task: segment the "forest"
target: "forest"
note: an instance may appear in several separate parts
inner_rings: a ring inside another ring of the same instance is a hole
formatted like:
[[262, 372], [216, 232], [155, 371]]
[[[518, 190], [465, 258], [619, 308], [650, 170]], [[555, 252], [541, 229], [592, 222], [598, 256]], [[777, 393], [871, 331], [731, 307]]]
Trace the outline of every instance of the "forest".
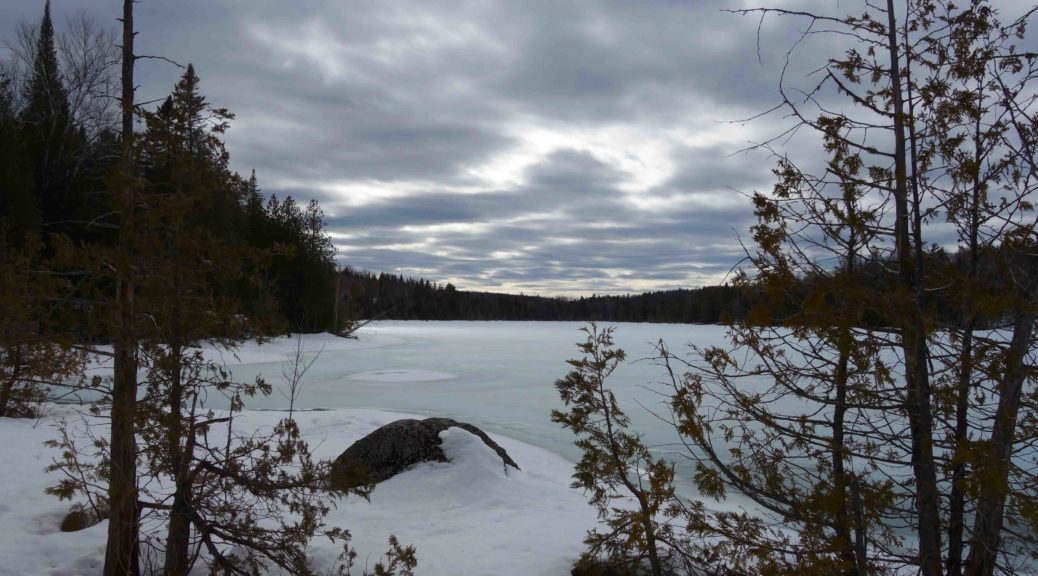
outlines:
[[[15, 53], [0, 72], [0, 229], [3, 245], [37, 260], [57, 263], [65, 248], [79, 250], [78, 261], [112, 248], [118, 243], [120, 215], [117, 197], [110, 192], [111, 174], [119, 165], [123, 137], [118, 130], [119, 107], [108, 93], [114, 83], [112, 64], [119, 58], [113, 37], [90, 19], [77, 20], [57, 39], [48, 8], [40, 26], [22, 30]], [[234, 117], [228, 110], [210, 105], [201, 91], [202, 82], [189, 63], [168, 97], [156, 105], [136, 107], [141, 122], [134, 124], [139, 151], [134, 155], [135, 169], [141, 176], [142, 203], [165, 201], [176, 193], [195, 193], [191, 217], [200, 228], [229, 245], [240, 245], [242, 253], [264, 254], [261, 280], [253, 285], [237, 280], [219, 287], [220, 293], [242, 302], [252, 317], [271, 312], [279, 317], [269, 330], [333, 331], [335, 250], [325, 230], [323, 210], [314, 199], [302, 206], [292, 197], [263, 196], [255, 172], [246, 178], [229, 169], [230, 158], [219, 137]], [[109, 339], [111, 334], [91, 333], [99, 327], [84, 316], [91, 306], [89, 293], [106, 282], [88, 271], [69, 269], [64, 278], [78, 285], [77, 292], [63, 295], [63, 326], [91, 339]]]
[[454, 320], [510, 320], [717, 323], [725, 318], [740, 319], [744, 312], [743, 296], [739, 290], [725, 286], [660, 291], [635, 295], [610, 295], [570, 298], [458, 290], [452, 284], [440, 285], [424, 279], [415, 279], [384, 273], [359, 272], [348, 268], [340, 272], [342, 304], [349, 317], [361, 319]]
[[[338, 299], [342, 315], [360, 321], [375, 319], [424, 320], [500, 320], [722, 324], [745, 321], [750, 314], [767, 308], [771, 323], [791, 325], [805, 321], [800, 313], [828, 269], [819, 274], [797, 274], [786, 289], [781, 302], [769, 300], [767, 287], [756, 281], [688, 289], [663, 290], [639, 294], [556, 297], [459, 290], [452, 284], [441, 285], [433, 282], [390, 274], [357, 271], [347, 267], [339, 272]], [[1021, 262], [1034, 256], [988, 249], [973, 256], [968, 249], [962, 248], [952, 253], [938, 249], [925, 256], [936, 279], [955, 275], [975, 262], [978, 283], [992, 294], [1012, 289], [999, 266], [1007, 258], [1020, 259], [1018, 276], [1027, 276], [1029, 268]], [[853, 277], [858, 287], [882, 294], [896, 279], [892, 271], [896, 262], [861, 259], [856, 264]], [[955, 301], [956, 295], [947, 291], [934, 291], [925, 295], [925, 306], [945, 325], [962, 326], [966, 321]], [[871, 310], [856, 320], [858, 327], [894, 326], [897, 319], [886, 317], [878, 310]], [[1002, 325], [1006, 319], [1002, 312], [994, 310], [989, 313], [979, 313], [971, 320], [975, 325], [990, 328]]]
[[[108, 520], [104, 574], [188, 574], [201, 554], [214, 572], [248, 575], [270, 565], [295, 573], [308, 573], [306, 548], [315, 533], [344, 545], [340, 572], [349, 573], [349, 532], [322, 522], [336, 498], [369, 491], [366, 485], [324, 489], [325, 462], [313, 461], [290, 412], [270, 430], [255, 432], [236, 430], [233, 419], [249, 397], [271, 394], [271, 386], [262, 379], [240, 383], [218, 362], [204, 357], [195, 347], [206, 341], [229, 351], [246, 339], [260, 340], [289, 331], [334, 331], [335, 251], [324, 228], [323, 213], [315, 200], [302, 207], [292, 198], [262, 197], [255, 173], [247, 179], [232, 171], [222, 138], [234, 114], [207, 101], [194, 67], [187, 63], [169, 96], [156, 103], [136, 103], [133, 2], [126, 0], [121, 39], [83, 17], [57, 33], [46, 1], [38, 26], [23, 26], [0, 82], [0, 416], [34, 417], [43, 400], [85, 390], [101, 396], [89, 409], [108, 424], [75, 431], [64, 421], [51, 445], [62, 452], [48, 468], [57, 473], [54, 485], [41, 487], [61, 500], [74, 500], [61, 529], [74, 532]], [[88, 377], [86, 368], [100, 358], [112, 362], [111, 377]], [[163, 518], [165, 537], [144, 537], [141, 526], [156, 516]], [[388, 574], [414, 554], [399, 546], [392, 548]], [[225, 399], [230, 406], [217, 415], [210, 406], [209, 395]], [[167, 478], [173, 489], [153, 491], [149, 478]]]

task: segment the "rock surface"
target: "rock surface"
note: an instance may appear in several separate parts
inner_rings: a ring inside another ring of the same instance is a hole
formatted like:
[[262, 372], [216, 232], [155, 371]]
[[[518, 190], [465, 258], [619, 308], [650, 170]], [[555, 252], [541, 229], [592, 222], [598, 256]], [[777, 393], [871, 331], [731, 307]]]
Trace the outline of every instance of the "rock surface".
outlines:
[[440, 445], [440, 432], [452, 427], [461, 428], [477, 436], [501, 457], [503, 464], [520, 469], [507, 452], [476, 426], [446, 418], [429, 418], [424, 420], [406, 419], [398, 420], [383, 426], [357, 441], [343, 452], [332, 465], [330, 483], [334, 488], [343, 489], [368, 483], [384, 481], [416, 464], [424, 462], [449, 462]]

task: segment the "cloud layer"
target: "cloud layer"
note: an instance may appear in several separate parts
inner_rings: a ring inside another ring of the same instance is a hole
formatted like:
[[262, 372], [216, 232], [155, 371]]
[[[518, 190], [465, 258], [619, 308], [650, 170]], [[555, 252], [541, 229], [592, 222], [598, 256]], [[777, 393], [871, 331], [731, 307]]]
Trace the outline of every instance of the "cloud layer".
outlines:
[[[746, 237], [752, 216], [747, 194], [770, 188], [772, 159], [765, 152], [736, 153], [750, 144], [782, 132], [783, 118], [770, 117], [746, 124], [732, 121], [752, 116], [778, 103], [778, 80], [786, 51], [802, 30], [798, 22], [759, 20], [726, 12], [742, 3], [717, 0], [528, 0], [520, 3], [501, 0], [315, 0], [303, 3], [268, 0], [151, 0], [137, 4], [138, 51], [194, 63], [209, 101], [238, 115], [227, 137], [234, 167], [243, 173], [254, 168], [266, 193], [320, 199], [343, 264], [370, 270], [418, 275], [464, 288], [547, 294], [613, 293], [719, 283], [741, 258], [739, 236]], [[141, 100], [161, 97], [173, 86], [179, 70], [157, 61], [141, 61]], [[57, 21], [83, 9], [100, 22], [113, 22], [120, 3], [89, 0], [53, 0]], [[0, 2], [1, 33], [10, 35], [18, 18], [38, 19], [40, 7], [31, 2]], [[819, 61], [796, 60], [786, 76], [801, 78]]]

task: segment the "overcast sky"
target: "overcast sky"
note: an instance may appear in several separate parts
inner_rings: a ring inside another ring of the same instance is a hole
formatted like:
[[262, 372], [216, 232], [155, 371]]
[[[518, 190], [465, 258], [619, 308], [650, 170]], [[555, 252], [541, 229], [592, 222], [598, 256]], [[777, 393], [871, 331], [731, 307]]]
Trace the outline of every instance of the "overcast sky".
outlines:
[[[142, 0], [137, 4], [138, 52], [194, 63], [209, 101], [238, 115], [226, 137], [234, 168], [245, 175], [254, 168], [265, 193], [321, 201], [341, 264], [455, 283], [458, 288], [548, 294], [616, 293], [698, 286], [721, 282], [741, 257], [739, 237], [747, 238], [752, 216], [747, 194], [770, 188], [774, 158], [763, 152], [737, 153], [751, 143], [780, 133], [784, 120], [777, 114], [748, 124], [733, 122], [762, 112], [778, 102], [778, 72], [800, 26], [795, 20], [765, 21], [757, 51], [758, 19], [722, 12], [743, 3], [714, 0], [447, 0]], [[138, 64], [139, 101], [164, 97], [181, 73], [177, 68], [155, 60]], [[52, 0], [58, 30], [69, 16], [82, 11], [114, 27], [121, 0]], [[0, 34], [10, 38], [19, 19], [39, 20], [43, 0], [0, 0]], [[817, 0], [800, 6], [840, 10], [838, 0]], [[791, 75], [802, 78], [816, 61], [794, 69]]]

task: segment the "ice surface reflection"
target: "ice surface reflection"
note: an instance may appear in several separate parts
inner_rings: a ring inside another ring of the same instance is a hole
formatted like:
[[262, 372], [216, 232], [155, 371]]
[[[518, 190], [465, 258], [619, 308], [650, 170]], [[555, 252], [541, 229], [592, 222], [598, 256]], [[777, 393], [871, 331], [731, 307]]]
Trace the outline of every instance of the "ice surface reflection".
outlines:
[[[361, 331], [359, 342], [343, 345], [326, 337], [304, 336], [304, 348], [309, 354], [325, 348], [307, 375], [303, 396], [296, 404], [309, 409], [352, 407], [375, 408], [460, 419], [574, 459], [579, 456], [570, 434], [550, 421], [550, 410], [561, 407], [553, 382], [569, 370], [565, 361], [580, 354], [575, 345], [582, 338], [580, 322], [456, 322], [385, 321], [370, 324]], [[721, 343], [725, 329], [715, 326], [660, 324], [615, 324], [617, 344], [626, 350], [629, 360], [608, 382], [649, 444], [662, 451], [675, 440], [672, 431], [646, 410], [659, 406], [663, 399], [651, 389], [665, 374], [649, 360], [656, 342], [661, 338], [675, 351], [691, 341], [700, 346]], [[260, 347], [248, 346], [239, 353], [240, 361], [226, 358], [237, 379], [249, 379], [261, 373], [276, 387], [281, 368], [291, 348], [286, 341]], [[269, 398], [249, 400], [252, 408], [279, 409], [285, 406], [285, 398], [276, 391]]]

